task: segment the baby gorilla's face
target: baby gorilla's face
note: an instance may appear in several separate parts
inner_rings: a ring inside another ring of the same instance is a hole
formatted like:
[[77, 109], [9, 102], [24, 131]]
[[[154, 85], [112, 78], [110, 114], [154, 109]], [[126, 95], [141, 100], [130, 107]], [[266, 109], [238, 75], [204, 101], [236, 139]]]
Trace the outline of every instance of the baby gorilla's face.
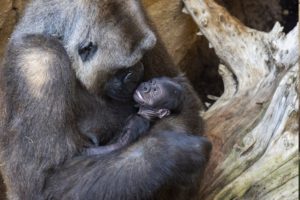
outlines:
[[134, 100], [139, 104], [144, 107], [156, 109], [161, 109], [161, 108], [170, 110], [170, 111], [178, 108], [182, 102], [183, 100], [183, 89], [181, 85], [173, 80], [172, 78], [165, 77], [161, 77], [159, 78], [155, 78], [141, 84], [140, 85], [136, 90], [134, 94]]

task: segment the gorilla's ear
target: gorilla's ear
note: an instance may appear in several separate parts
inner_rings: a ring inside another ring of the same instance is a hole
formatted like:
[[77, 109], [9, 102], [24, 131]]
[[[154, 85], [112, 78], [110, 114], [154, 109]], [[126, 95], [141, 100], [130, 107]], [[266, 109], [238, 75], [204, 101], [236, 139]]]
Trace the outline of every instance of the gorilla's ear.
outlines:
[[164, 117], [166, 117], [170, 115], [170, 110], [168, 109], [159, 109], [158, 112], [158, 116], [160, 119]]

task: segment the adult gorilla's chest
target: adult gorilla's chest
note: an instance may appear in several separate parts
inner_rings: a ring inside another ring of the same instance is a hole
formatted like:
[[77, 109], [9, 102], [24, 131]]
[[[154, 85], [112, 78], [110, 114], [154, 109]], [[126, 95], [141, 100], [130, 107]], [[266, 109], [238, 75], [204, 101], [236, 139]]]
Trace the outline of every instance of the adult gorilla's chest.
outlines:
[[86, 137], [89, 141], [91, 146], [105, 145], [111, 142], [114, 138], [120, 134], [126, 120], [130, 115], [137, 112], [134, 106], [133, 102], [119, 102], [112, 100], [108, 98], [103, 100], [103, 98], [99, 99], [93, 95], [81, 90], [80, 94], [78, 97], [78, 103], [75, 108], [78, 114], [77, 123], [81, 134]]

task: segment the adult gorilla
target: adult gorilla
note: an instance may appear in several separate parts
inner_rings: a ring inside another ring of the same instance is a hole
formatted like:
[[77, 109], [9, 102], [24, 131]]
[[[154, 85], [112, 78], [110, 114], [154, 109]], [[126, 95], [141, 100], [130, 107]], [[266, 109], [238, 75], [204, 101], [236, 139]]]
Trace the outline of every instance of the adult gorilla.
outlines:
[[1, 74], [1, 134], [0, 138], [1, 158], [1, 169], [8, 192], [8, 198], [13, 200], [76, 199], [130, 200], [139, 199], [171, 199], [167, 191], [172, 191], [173, 185], [177, 187], [184, 185], [196, 174], [200, 173], [208, 159], [206, 150], [200, 137], [178, 132], [162, 132], [144, 137], [124, 149], [104, 155], [87, 156], [79, 155], [83, 148], [93, 145], [87, 136], [87, 132], [96, 132], [101, 135], [99, 141], [101, 145], [109, 143], [120, 131], [126, 118], [134, 112], [133, 103], [115, 101], [105, 96], [105, 85], [118, 70], [144, 64], [146, 79], [157, 76], [173, 76], [177, 75], [164, 48], [149, 26], [139, 1], [131, 0], [33, 0], [26, 9], [25, 14], [16, 28], [9, 42], [4, 64]]

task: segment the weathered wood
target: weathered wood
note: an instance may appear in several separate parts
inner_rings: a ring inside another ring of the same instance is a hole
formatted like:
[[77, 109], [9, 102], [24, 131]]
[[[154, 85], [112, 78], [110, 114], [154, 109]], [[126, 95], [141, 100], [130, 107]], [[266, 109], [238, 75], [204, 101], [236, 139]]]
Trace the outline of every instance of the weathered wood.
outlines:
[[226, 200], [231, 199], [298, 199], [298, 187], [297, 183], [298, 171], [298, 141], [299, 97], [297, 92], [299, 83], [298, 70], [299, 72], [298, 25], [286, 36], [282, 31], [282, 27], [277, 23], [271, 32], [267, 33], [258, 31], [247, 27], [231, 15], [222, 7], [211, 0], [183, 0], [187, 9], [199, 27], [201, 32], [208, 40], [218, 56], [224, 64], [219, 69], [224, 81], [225, 91], [221, 97], [204, 115], [206, 126], [206, 134], [214, 142], [214, 148], [210, 164], [208, 167], [200, 198], [205, 200], [214, 199]]
[[280, 22], [284, 22], [282, 15], [283, 10], [280, 3], [280, 0], [257, 0], [253, 1], [237, 0], [215, 0], [226, 8], [232, 15], [236, 17], [240, 20], [246, 25], [252, 28], [259, 30], [270, 31], [272, 28], [275, 20]]

